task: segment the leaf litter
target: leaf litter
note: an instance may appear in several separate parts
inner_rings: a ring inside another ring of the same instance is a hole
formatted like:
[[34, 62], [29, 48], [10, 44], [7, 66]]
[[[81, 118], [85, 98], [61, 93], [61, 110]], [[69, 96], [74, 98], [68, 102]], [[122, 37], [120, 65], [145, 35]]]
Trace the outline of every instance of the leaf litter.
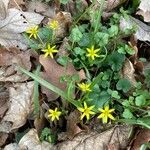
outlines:
[[[75, 150], [84, 149], [89, 150], [93, 149], [97, 150], [102, 149], [125, 149], [129, 143], [130, 135], [131, 137], [132, 126], [127, 126], [117, 125], [110, 129], [100, 133], [92, 131], [88, 131], [86, 126], [80, 126], [79, 112], [74, 111], [66, 118], [67, 122], [67, 128], [65, 133], [64, 131], [65, 139], [60, 133], [58, 138], [59, 144], [53, 145], [45, 141], [41, 142], [38, 135], [44, 126], [39, 126], [35, 124], [36, 129], [32, 128], [20, 139], [19, 143], [13, 143], [9, 144], [4, 147], [6, 141], [9, 136], [9, 133], [14, 133], [21, 127], [26, 124], [28, 117], [33, 113], [33, 92], [34, 84], [29, 77], [26, 77], [18, 71], [17, 65], [21, 66], [30, 72], [33, 66], [31, 59], [32, 55], [22, 34], [25, 31], [30, 27], [37, 25], [39, 25], [44, 18], [44, 16], [48, 17], [49, 23], [53, 20], [57, 20], [60, 26], [56, 34], [56, 38], [63, 38], [67, 35], [67, 31], [72, 23], [72, 17], [70, 12], [75, 13], [75, 4], [72, 0], [66, 5], [69, 12], [61, 11], [56, 13], [54, 8], [41, 2], [35, 2], [31, 1], [27, 3], [22, 0], [8, 1], [0, 0], [0, 32], [4, 34], [0, 38], [0, 44], [7, 48], [0, 48], [0, 81], [5, 83], [7, 82], [11, 82], [6, 91], [4, 92], [0, 92], [0, 146], [3, 146], [5, 150], [27, 149], [32, 150], [40, 149], [45, 150], [51, 149], [56, 150], [67, 150], [77, 149]], [[59, 65], [54, 59], [46, 58], [41, 54], [39, 57], [39, 63], [42, 65], [43, 69], [40, 73], [41, 76], [48, 81], [62, 90], [66, 92], [67, 85], [65, 82], [61, 83], [60, 78], [64, 75], [71, 75], [75, 74], [79, 75], [80, 79], [81, 80], [85, 79], [85, 74], [83, 70], [79, 71], [76, 70], [71, 62], [68, 63], [66, 67]], [[150, 41], [149, 26], [134, 18], [130, 18], [128, 21], [123, 18], [120, 22], [120, 26], [123, 31], [127, 27], [129, 28], [136, 25], [138, 29], [135, 36], [138, 40], [145, 41]], [[122, 69], [121, 75], [125, 78], [132, 82], [134, 86], [136, 81], [134, 65], [131, 60], [126, 59], [125, 63]], [[112, 1], [107, 0], [105, 11], [110, 12], [124, 2]], [[149, 9], [144, 10], [142, 3], [146, 3], [146, 0], [140, 3], [138, 14], [144, 16], [144, 21], [149, 22]], [[48, 100], [55, 100], [60, 96], [42, 87], [41, 88], [41, 95], [46, 93]], [[68, 56], [69, 54], [65, 51], [68, 40], [64, 39], [64, 45], [61, 46], [58, 56]], [[87, 7], [89, 2], [82, 0], [83, 10]], [[20, 9], [23, 4], [27, 7], [28, 12], [24, 12]], [[149, 142], [149, 137], [144, 142]], [[46, 124], [45, 119], [42, 123]], [[137, 145], [137, 141], [133, 144]]]

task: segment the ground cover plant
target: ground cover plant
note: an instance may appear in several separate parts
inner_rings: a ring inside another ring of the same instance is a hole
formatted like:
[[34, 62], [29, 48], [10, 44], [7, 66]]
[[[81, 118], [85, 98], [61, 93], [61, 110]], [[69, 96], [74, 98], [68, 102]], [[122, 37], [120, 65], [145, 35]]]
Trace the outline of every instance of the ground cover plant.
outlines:
[[[149, 28], [149, 22], [141, 12], [142, 11], [142, 2], [138, 1], [109, 1], [102, 0], [100, 1], [79, 1], [58, 0], [54, 1], [49, 0], [47, 1], [28, 1], [25, 5], [29, 10], [43, 15], [34, 14], [39, 21], [32, 20], [20, 11], [20, 16], [23, 16], [23, 25], [32, 22], [33, 24], [25, 25], [24, 30], [12, 32], [17, 34], [14, 44], [18, 43], [14, 51], [7, 51], [8, 46], [14, 47], [7, 41], [0, 38], [0, 44], [2, 45], [0, 66], [5, 69], [6, 75], [1, 82], [6, 82], [10, 84], [10, 88], [6, 87], [9, 91], [12, 104], [14, 99], [18, 99], [13, 102], [21, 105], [16, 114], [24, 111], [23, 116], [24, 120], [17, 123], [13, 122], [13, 117], [8, 117], [12, 112], [10, 111], [14, 106], [9, 107], [7, 113], [5, 109], [6, 117], [3, 112], [0, 127], [1, 137], [7, 136], [1, 147], [7, 148], [7, 143], [13, 142], [17, 143], [16, 147], [32, 149], [33, 143], [38, 141], [44, 145], [37, 144], [35, 149], [39, 147], [43, 149], [66, 149], [56, 144], [68, 139], [72, 139], [82, 132], [101, 132], [113, 129], [115, 134], [116, 127], [127, 133], [125, 141], [128, 141], [124, 146], [113, 144], [117, 141], [114, 140], [112, 145], [108, 141], [107, 145], [112, 146], [116, 149], [126, 148], [131, 145], [130, 149], [137, 147], [143, 149], [150, 147], [148, 137], [137, 146], [138, 136], [137, 131], [149, 133], [150, 125], [150, 117], [149, 68], [149, 54], [148, 50], [149, 40], [149, 32], [143, 29]], [[143, 20], [139, 16], [135, 16], [135, 12], [139, 8], [141, 9], [139, 12], [147, 23], [143, 25], [140, 20]], [[12, 91], [18, 92], [22, 91], [25, 95], [17, 97]], [[51, 10], [54, 6], [57, 13], [51, 17]], [[137, 137], [137, 141], [128, 142], [132, 136]], [[31, 97], [26, 99], [24, 103], [21, 101], [21, 97]], [[19, 9], [23, 5], [14, 1]], [[31, 136], [38, 136], [38, 140], [32, 139]], [[127, 129], [121, 129], [123, 125], [127, 125]], [[97, 145], [96, 149], [106, 149]], [[4, 61], [12, 59], [10, 64]], [[29, 137], [30, 144], [25, 144]], [[16, 75], [12, 79], [7, 76]], [[68, 145], [70, 150], [75, 148]], [[20, 38], [18, 33], [22, 33]], [[12, 124], [7, 124], [10, 120]], [[8, 129], [3, 128], [7, 125]], [[8, 25], [7, 30], [11, 28]], [[29, 59], [24, 61], [25, 57]], [[36, 131], [31, 129], [35, 127]], [[23, 38], [23, 42], [19, 41]], [[11, 67], [8, 71], [8, 66]], [[15, 50], [21, 48], [22, 50]], [[13, 83], [17, 85], [12, 86]], [[115, 135], [111, 135], [111, 138]]]

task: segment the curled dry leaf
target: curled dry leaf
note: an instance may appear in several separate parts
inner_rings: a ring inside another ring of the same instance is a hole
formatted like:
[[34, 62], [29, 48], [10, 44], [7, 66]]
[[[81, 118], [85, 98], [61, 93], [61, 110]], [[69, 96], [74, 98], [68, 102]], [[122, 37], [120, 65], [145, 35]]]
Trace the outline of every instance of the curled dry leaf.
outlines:
[[[13, 84], [13, 86], [11, 87], [9, 87], [9, 108], [6, 114], [3, 118], [0, 124], [0, 129], [5, 128], [8, 130], [4, 131], [3, 129], [3, 132], [7, 132], [5, 133], [12, 131], [13, 129], [17, 129], [25, 124], [26, 121], [29, 114], [33, 111], [33, 107], [32, 102], [33, 104], [32, 98], [34, 82], [30, 82], [26, 83], [21, 83]], [[8, 127], [2, 127], [5, 125], [10, 122], [11, 124], [11, 126], [8, 125]]]
[[56, 145], [57, 148], [55, 149], [64, 150], [81, 150], [79, 149], [88, 150], [92, 150], [90, 149], [99, 150], [103, 150], [108, 148], [108, 145], [113, 145], [115, 146], [115, 150], [125, 149], [129, 141], [129, 137], [132, 127], [130, 126], [117, 126], [113, 128], [111, 128], [111, 129], [101, 133], [93, 132], [86, 134], [82, 134], [77, 136], [71, 141], [69, 140]]
[[30, 50], [26, 51], [20, 51], [19, 49], [15, 48], [11, 48], [7, 50], [6, 48], [1, 48], [0, 51], [0, 81], [4, 82], [8, 81], [15, 82], [20, 82], [25, 81], [29, 78], [17, 70], [17, 65], [20, 66], [24, 67], [25, 69], [29, 71], [31, 69], [31, 65], [30, 58], [32, 54]]
[[18, 47], [22, 49], [26, 49], [27, 47], [26, 43], [22, 36], [22, 35], [19, 34], [25, 31], [29, 28], [36, 25], [40, 24], [44, 17], [38, 14], [29, 12], [23, 12], [17, 9], [13, 8], [12, 9], [8, 9], [8, 14], [6, 18], [4, 20], [0, 21], [0, 44], [6, 47]]
[[124, 63], [124, 66], [123, 66], [121, 74], [123, 78], [128, 79], [132, 85], [132, 86], [136, 86], [136, 81], [135, 76], [134, 72], [135, 74], [135, 70], [133, 66], [133, 65], [129, 59], [126, 59]]
[[144, 19], [145, 22], [150, 22], [150, 1], [148, 0], [142, 0], [140, 3], [139, 8], [138, 6], [139, 10], [137, 13], [138, 15], [142, 15]]
[[9, 1], [10, 0], [0, 0], [0, 21], [1, 21], [6, 18], [7, 14], [7, 9]]
[[135, 28], [136, 26], [137, 30], [136, 33], [134, 35], [136, 39], [143, 41], [149, 41], [150, 43], [150, 26], [149, 26], [145, 24], [139, 20], [132, 17], [127, 18], [129, 19], [121, 18], [120, 21], [120, 28], [123, 32], [125, 29], [132, 29], [133, 27]]

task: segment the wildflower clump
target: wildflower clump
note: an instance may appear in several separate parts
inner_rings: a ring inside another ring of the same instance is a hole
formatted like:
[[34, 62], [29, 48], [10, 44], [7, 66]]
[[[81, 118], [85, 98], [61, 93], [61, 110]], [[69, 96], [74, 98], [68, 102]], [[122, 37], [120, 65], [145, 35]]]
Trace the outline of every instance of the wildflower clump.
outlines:
[[101, 109], [98, 110], [102, 113], [97, 117], [100, 119], [102, 118], [103, 123], [107, 123], [108, 122], [108, 118], [113, 119], [111, 120], [115, 120], [115, 119], [112, 115], [111, 113], [114, 112], [115, 109], [109, 109], [109, 106], [105, 106], [104, 109], [99, 108]]
[[80, 118], [82, 120], [86, 115], [86, 119], [89, 120], [90, 119], [90, 115], [92, 115], [96, 113], [91, 110], [95, 107], [94, 105], [89, 107], [87, 105], [85, 101], [84, 103], [84, 107], [80, 107], [76, 108], [81, 112], [82, 112], [82, 114]]
[[53, 109], [55, 110], [49, 109], [48, 112], [51, 113], [47, 116], [52, 120], [50, 121], [59, 120], [59, 118], [62, 113], [63, 112], [58, 111], [58, 108]]
[[36, 39], [37, 39], [38, 33], [38, 26], [34, 26], [36, 27], [32, 27], [27, 30], [26, 33], [30, 34], [29, 37], [30, 39], [32, 36]]
[[59, 51], [55, 49], [56, 47], [57, 46], [52, 46], [51, 48], [50, 44], [48, 44], [46, 49], [42, 50], [45, 54], [43, 55], [46, 57], [51, 56], [49, 57], [54, 58], [53, 53], [57, 53]]

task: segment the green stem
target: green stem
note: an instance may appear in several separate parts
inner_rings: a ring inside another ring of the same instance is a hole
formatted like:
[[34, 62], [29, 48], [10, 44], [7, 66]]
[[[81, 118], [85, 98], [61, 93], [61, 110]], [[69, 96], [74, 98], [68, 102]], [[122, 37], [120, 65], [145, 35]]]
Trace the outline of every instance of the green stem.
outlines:
[[96, 22], [95, 29], [94, 28], [94, 33], [95, 35], [98, 30], [98, 27], [101, 20], [102, 13], [105, 0], [101, 0], [99, 12]]

